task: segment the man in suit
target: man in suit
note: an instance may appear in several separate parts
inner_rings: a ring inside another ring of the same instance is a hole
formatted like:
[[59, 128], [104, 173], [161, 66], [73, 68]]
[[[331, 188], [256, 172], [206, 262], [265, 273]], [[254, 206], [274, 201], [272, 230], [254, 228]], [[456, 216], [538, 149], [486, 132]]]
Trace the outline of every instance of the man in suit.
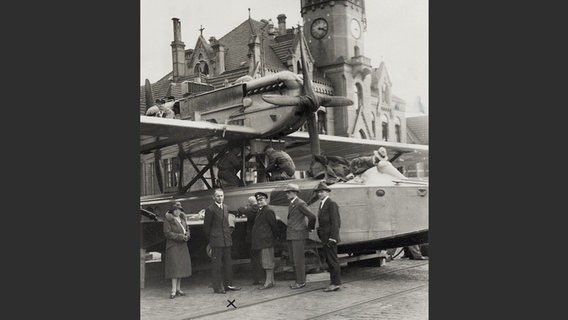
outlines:
[[[227, 206], [223, 204], [224, 197], [224, 193], [222, 189], [216, 188], [213, 195], [214, 203], [205, 209], [205, 213], [203, 229], [212, 250], [211, 261], [212, 259], [212, 273], [214, 293], [225, 294], [225, 290], [231, 290], [236, 291], [241, 289], [232, 285], [232, 259], [231, 254], [232, 240], [229, 223], [229, 215]], [[223, 281], [221, 281], [221, 265], [223, 266], [224, 274]]]
[[[305, 267], [304, 246], [305, 239], [308, 238], [308, 232], [313, 230], [315, 226], [316, 217], [310, 210], [305, 202], [298, 197], [299, 189], [298, 185], [291, 183], [285, 187], [286, 196], [290, 201], [287, 220], [286, 238], [289, 242], [289, 246], [293, 258], [296, 277], [296, 282], [289, 287], [293, 289], [298, 289], [304, 287], [306, 284]], [[306, 216], [308, 219], [307, 227], [305, 220]]]
[[318, 216], [319, 226], [317, 232], [321, 242], [322, 240], [324, 256], [327, 262], [330, 275], [330, 285], [322, 291], [326, 292], [339, 291], [341, 283], [340, 272], [340, 267], [337, 255], [337, 244], [340, 240], [339, 235], [340, 223], [341, 225], [339, 210], [337, 203], [330, 199], [329, 194], [331, 190], [322, 180], [316, 188], [315, 191], [318, 197], [321, 201], [320, 203]]
[[239, 216], [245, 216], [247, 219], [247, 233], [245, 238], [245, 242], [246, 246], [250, 251], [251, 259], [251, 268], [253, 281], [253, 285], [258, 285], [262, 284], [262, 280], [264, 277], [264, 272], [262, 268], [259, 254], [261, 253], [257, 250], [252, 250], [252, 229], [255, 222], [256, 217], [260, 209], [255, 196], [250, 196], [247, 200], [247, 205], [238, 209]]

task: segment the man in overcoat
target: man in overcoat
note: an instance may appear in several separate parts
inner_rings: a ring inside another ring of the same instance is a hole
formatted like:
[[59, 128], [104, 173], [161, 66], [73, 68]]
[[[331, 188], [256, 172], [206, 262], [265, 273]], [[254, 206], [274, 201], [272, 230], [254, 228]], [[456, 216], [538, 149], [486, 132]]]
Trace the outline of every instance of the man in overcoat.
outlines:
[[[297, 289], [304, 287], [306, 284], [305, 267], [304, 246], [305, 239], [307, 239], [310, 231], [314, 229], [316, 220], [316, 216], [312, 213], [305, 202], [298, 197], [299, 187], [297, 184], [289, 183], [285, 189], [286, 195], [290, 202], [288, 213], [287, 221], [286, 238], [289, 242], [290, 251], [291, 251], [293, 259], [296, 278], [296, 282], [290, 285], [290, 288]], [[308, 217], [308, 224], [306, 225], [305, 218]]]
[[[227, 206], [223, 204], [224, 197], [224, 193], [222, 189], [216, 188], [213, 195], [214, 203], [205, 209], [205, 213], [203, 229], [212, 250], [211, 261], [212, 259], [212, 276], [214, 293], [224, 294], [226, 290], [240, 290], [240, 288], [232, 285], [232, 259], [231, 254], [232, 240], [229, 222], [229, 215]], [[224, 275], [223, 280], [221, 280], [221, 266], [223, 266]]]
[[274, 247], [276, 243], [276, 235], [278, 232], [278, 225], [277, 218], [274, 211], [268, 206], [268, 194], [261, 192], [254, 193], [260, 208], [260, 210], [257, 215], [252, 230], [252, 250], [258, 251], [258, 255], [260, 258], [261, 265], [264, 270], [266, 275], [264, 285], [258, 288], [258, 289], [262, 290], [274, 287], [274, 270], [275, 266], [274, 255]]
[[336, 291], [340, 289], [341, 282], [340, 271], [340, 266], [337, 255], [337, 244], [340, 242], [339, 231], [341, 223], [338, 204], [329, 197], [331, 190], [324, 182], [320, 182], [315, 190], [319, 199], [321, 200], [319, 208], [318, 217], [319, 226], [317, 232], [321, 242], [322, 240], [324, 256], [327, 262], [330, 275], [330, 285], [322, 291], [327, 292]]

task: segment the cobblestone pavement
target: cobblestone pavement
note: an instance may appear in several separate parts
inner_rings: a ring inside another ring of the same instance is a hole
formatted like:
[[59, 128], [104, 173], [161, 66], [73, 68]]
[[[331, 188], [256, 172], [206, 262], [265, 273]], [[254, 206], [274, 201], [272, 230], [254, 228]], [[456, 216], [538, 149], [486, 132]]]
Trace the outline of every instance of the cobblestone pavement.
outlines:
[[[289, 273], [276, 274], [276, 287], [263, 291], [257, 290], [257, 286], [252, 286], [247, 269], [236, 270], [234, 284], [243, 288], [241, 291], [232, 292], [228, 291], [226, 295], [213, 294], [213, 290], [209, 287], [210, 277], [208, 272], [198, 272], [182, 281], [182, 288], [188, 296], [168, 300], [170, 283], [162, 278], [163, 274], [155, 272], [147, 277], [145, 288], [140, 290], [141, 302], [141, 320], [170, 319], [174, 320], [191, 319], [359, 319], [428, 319], [428, 261], [418, 261], [402, 259], [394, 259], [382, 267], [368, 267], [357, 265], [352, 265], [342, 268], [342, 276], [343, 284], [340, 291], [327, 293], [320, 290], [328, 284], [328, 280], [311, 282], [304, 288], [297, 290], [288, 289], [288, 285], [293, 282], [293, 275]], [[231, 306], [229, 302], [234, 300], [235, 307]], [[160, 264], [155, 264], [154, 268], [158, 269]]]

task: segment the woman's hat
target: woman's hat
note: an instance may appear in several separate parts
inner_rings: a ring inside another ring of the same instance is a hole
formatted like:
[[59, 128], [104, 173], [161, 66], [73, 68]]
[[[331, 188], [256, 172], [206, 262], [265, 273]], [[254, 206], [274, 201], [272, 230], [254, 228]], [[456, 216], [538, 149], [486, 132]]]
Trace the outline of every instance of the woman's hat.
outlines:
[[173, 205], [174, 210], [176, 208], [183, 209], [183, 208], [180, 202], [178, 201], [176, 201]]
[[165, 100], [163, 99], [157, 99], [156, 98], [155, 103], [159, 103], [164, 104], [165, 102]]
[[266, 193], [260, 192], [256, 192], [255, 195], [254, 195], [257, 200], [259, 200], [259, 197], [266, 197], [264, 198], [268, 199], [268, 195]]
[[328, 192], [331, 192], [331, 188], [330, 190], [327, 185], [326, 185], [324, 181], [321, 181], [315, 189], [316, 192], [322, 190], [324, 190]]
[[374, 151], [374, 155], [380, 160], [388, 160], [388, 156], [387, 153], [386, 148], [382, 147], [381, 146], [378, 150]]
[[286, 187], [284, 191], [285, 192], [292, 191], [297, 192], [301, 191], [299, 189], [299, 186], [297, 184], [289, 183]]

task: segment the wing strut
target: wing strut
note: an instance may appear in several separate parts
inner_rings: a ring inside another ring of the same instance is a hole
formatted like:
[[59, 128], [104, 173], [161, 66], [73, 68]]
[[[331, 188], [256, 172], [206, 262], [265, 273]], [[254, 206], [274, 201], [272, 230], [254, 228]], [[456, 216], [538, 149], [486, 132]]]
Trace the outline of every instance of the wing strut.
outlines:
[[212, 167], [219, 159], [223, 154], [224, 153], [219, 153], [209, 161], [209, 163], [202, 169], [199, 172], [186, 186], [184, 186], [180, 192], [180, 194], [182, 194], [186, 193], [197, 180], [200, 179], [207, 170], [211, 169], [211, 178], [214, 186], [214, 179]]
[[163, 180], [161, 168], [160, 162], [161, 164], [161, 152], [158, 148], [154, 153], [155, 172], [159, 187], [160, 193], [163, 193]]
[[183, 177], [184, 169], [183, 171], [184, 165], [184, 152], [182, 144], [178, 144], [178, 148], [179, 152], [178, 154], [180, 166], [179, 169], [178, 188], [178, 193], [182, 191]]

